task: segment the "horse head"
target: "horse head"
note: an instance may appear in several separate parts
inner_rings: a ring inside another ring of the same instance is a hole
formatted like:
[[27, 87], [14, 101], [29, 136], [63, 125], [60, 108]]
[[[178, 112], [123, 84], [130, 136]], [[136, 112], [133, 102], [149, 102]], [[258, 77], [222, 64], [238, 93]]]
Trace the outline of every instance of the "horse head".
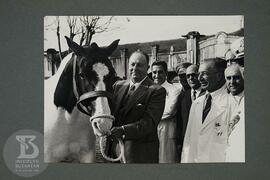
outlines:
[[72, 113], [74, 108], [78, 108], [82, 112], [91, 116], [92, 124], [96, 135], [101, 135], [108, 132], [111, 127], [113, 118], [110, 111], [110, 93], [112, 93], [112, 85], [117, 79], [116, 73], [111, 62], [108, 58], [116, 48], [120, 40], [113, 41], [108, 47], [100, 47], [95, 43], [93, 43], [89, 46], [81, 46], [66, 37], [67, 43], [69, 47], [73, 52], [72, 58], [66, 65], [60, 77], [54, 93], [54, 104], [58, 107], [64, 108], [68, 113]]

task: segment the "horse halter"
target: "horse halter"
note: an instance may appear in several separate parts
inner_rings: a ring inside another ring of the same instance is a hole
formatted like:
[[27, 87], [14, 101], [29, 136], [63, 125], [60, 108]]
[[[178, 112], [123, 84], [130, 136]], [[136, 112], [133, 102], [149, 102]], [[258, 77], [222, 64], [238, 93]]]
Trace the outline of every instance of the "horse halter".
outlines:
[[[93, 128], [98, 129], [95, 120], [99, 118], [105, 118], [112, 121], [112, 123], [115, 119], [113, 115], [108, 114], [100, 114], [92, 116], [91, 112], [85, 104], [89, 101], [98, 97], [105, 97], [109, 99], [112, 99], [112, 94], [106, 91], [92, 91], [85, 93], [80, 96], [79, 95], [77, 87], [75, 75], [76, 75], [76, 66], [77, 56], [73, 61], [73, 91], [76, 97], [77, 101], [77, 107], [81, 112], [90, 116], [90, 121], [92, 125]], [[100, 134], [100, 142], [99, 140], [101, 154], [106, 160], [114, 162], [120, 161], [122, 159], [123, 162], [126, 163], [126, 161], [124, 153], [124, 144], [122, 140], [123, 139], [118, 139], [120, 148], [120, 155], [116, 158], [111, 158], [106, 155], [105, 152], [103, 144], [103, 140], [105, 137], [110, 135], [110, 131], [106, 133]]]
[[76, 102], [77, 107], [81, 112], [90, 116], [92, 115], [91, 112], [91, 110], [86, 106], [84, 104], [89, 101], [94, 101], [92, 100], [98, 97], [105, 97], [109, 99], [112, 99], [112, 94], [106, 91], [93, 91], [87, 92], [81, 95], [79, 95], [76, 80], [76, 66], [77, 56], [75, 57], [73, 61], [73, 91], [75, 96], [77, 100], [77, 104]]

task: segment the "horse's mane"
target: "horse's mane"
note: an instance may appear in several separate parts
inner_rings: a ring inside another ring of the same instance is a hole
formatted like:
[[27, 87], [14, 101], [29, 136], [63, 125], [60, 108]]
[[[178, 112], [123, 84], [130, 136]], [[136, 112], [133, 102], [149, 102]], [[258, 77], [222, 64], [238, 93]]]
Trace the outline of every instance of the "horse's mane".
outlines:
[[55, 75], [55, 79], [53, 80], [58, 80], [55, 82], [57, 82], [54, 93], [54, 102], [55, 106], [60, 107], [62, 107], [70, 113], [71, 113], [76, 103], [76, 98], [73, 92], [73, 86], [72, 82], [73, 74], [73, 69], [72, 64], [74, 56], [70, 56], [68, 55], [63, 61], [60, 66], [56, 74]]
[[45, 80], [45, 84], [49, 85], [50, 87], [53, 91], [54, 93], [57, 84], [61, 75], [63, 72], [67, 64], [71, 59], [72, 57], [72, 53], [71, 53], [66, 56], [65, 57], [61, 62], [61, 63], [58, 69], [54, 75], [49, 78], [50, 79]]

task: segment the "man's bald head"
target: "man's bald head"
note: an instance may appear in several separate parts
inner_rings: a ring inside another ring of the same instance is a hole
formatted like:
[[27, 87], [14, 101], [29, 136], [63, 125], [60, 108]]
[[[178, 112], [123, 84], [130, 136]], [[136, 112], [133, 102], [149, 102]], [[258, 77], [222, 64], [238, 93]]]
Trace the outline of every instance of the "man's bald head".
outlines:
[[244, 83], [243, 68], [241, 67], [237, 64], [232, 64], [226, 68], [225, 73], [226, 84], [228, 89], [231, 93], [233, 95], [237, 95], [241, 93], [244, 89]]

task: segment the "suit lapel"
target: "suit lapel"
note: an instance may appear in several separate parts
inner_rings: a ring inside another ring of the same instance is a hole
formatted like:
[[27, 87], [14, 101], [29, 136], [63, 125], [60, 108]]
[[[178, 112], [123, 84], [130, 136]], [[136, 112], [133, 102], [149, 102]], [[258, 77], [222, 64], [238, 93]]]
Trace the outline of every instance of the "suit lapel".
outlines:
[[203, 110], [204, 100], [205, 99], [203, 96], [203, 98], [194, 102], [195, 104], [196, 102], [196, 107], [195, 105], [196, 111], [195, 109], [196, 115], [194, 115], [198, 118], [195, 118], [199, 120], [199, 122], [197, 123], [202, 124], [202, 114]]
[[[211, 109], [208, 114], [206, 118], [205, 119], [204, 123], [202, 125], [202, 129], [203, 129], [210, 123], [214, 120], [216, 119], [223, 114], [226, 110], [227, 109], [222, 106], [218, 106], [214, 104], [212, 104]], [[203, 111], [202, 109], [201, 113]]]
[[198, 97], [199, 97], [205, 94], [206, 92], [203, 88], [200, 92]]
[[141, 84], [130, 97], [128, 100], [127, 105], [127, 109], [125, 114], [135, 105], [140, 101], [141, 97], [143, 97], [147, 91], [147, 90], [149, 87], [151, 80], [147, 78], [141, 83]]
[[119, 92], [118, 90], [117, 96], [120, 98], [114, 98], [115, 102], [116, 101], [115, 105], [116, 103], [115, 111], [113, 112], [117, 113], [115, 112], [119, 112], [120, 107], [123, 102], [124, 98], [125, 98], [127, 93], [129, 89], [129, 83], [127, 80], [124, 85], [120, 87]]
[[186, 92], [186, 93], [184, 98], [186, 102], [185, 101], [185, 105], [188, 105], [190, 109], [190, 105], [192, 104], [191, 93], [191, 89], [188, 89]]

